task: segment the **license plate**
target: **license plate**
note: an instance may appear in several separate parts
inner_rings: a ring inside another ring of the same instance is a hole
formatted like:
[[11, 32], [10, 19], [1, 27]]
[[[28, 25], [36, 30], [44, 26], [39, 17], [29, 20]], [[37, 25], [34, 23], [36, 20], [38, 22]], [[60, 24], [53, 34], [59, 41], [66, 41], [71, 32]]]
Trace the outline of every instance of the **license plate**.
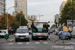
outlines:
[[41, 38], [43, 37], [38, 37]]
[[69, 37], [64, 37], [67, 38]]
[[24, 37], [20, 37], [20, 39], [24, 39]]

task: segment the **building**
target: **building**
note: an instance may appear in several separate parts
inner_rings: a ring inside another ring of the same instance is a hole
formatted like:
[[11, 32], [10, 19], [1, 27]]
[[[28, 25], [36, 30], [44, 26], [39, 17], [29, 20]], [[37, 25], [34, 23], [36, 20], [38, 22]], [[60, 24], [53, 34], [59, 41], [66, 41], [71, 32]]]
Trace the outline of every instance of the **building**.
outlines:
[[37, 15], [28, 15], [28, 19], [33, 19], [31, 20], [37, 21]]
[[67, 2], [68, 1], [63, 1], [60, 7], [59, 13], [61, 16], [61, 13], [64, 7]]
[[[1, 0], [0, 1], [0, 15], [4, 15], [4, 3], [6, 5], [6, 0]], [[3, 2], [5, 1], [5, 3]], [[5, 7], [6, 10], [6, 6]]]
[[[31, 19], [35, 21], [33, 22], [38, 22], [37, 17], [37, 15], [28, 15], [28, 19]], [[29, 27], [31, 27], [32, 22], [29, 20], [28, 21]]]
[[22, 10], [23, 12], [23, 13], [26, 19], [27, 19], [27, 0], [15, 0], [15, 13], [13, 14], [17, 15], [16, 14], [21, 12]]

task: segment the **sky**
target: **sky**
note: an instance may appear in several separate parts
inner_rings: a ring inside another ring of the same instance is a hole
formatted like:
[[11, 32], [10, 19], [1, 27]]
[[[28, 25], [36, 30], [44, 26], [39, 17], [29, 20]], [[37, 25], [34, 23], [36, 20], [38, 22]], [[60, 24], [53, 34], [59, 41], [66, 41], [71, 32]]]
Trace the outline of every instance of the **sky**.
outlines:
[[[40, 16], [40, 21], [42, 22], [46, 22], [50, 21], [52, 26], [53, 23], [51, 22], [54, 22], [54, 18], [55, 20], [54, 16], [57, 14], [59, 14], [59, 8], [63, 1], [67, 1], [65, 0], [27, 0], [27, 14], [30, 15], [37, 15], [37, 19], [39, 20], [39, 14], [44, 16]], [[8, 8], [14, 6], [14, 0], [6, 0], [6, 12]], [[12, 14], [12, 13], [14, 10], [14, 8], [12, 8], [7, 12], [11, 14]]]

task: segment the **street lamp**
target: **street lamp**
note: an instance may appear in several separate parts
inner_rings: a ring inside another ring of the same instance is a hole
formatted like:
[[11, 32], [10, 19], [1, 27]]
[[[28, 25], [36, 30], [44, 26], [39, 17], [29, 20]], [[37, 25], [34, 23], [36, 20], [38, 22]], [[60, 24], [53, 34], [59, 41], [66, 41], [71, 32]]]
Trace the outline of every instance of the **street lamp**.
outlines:
[[[8, 28], [8, 13], [7, 14], [7, 30]], [[14, 6], [9, 8], [8, 7], [7, 12], [8, 12], [8, 10], [14, 7], [16, 6]]]

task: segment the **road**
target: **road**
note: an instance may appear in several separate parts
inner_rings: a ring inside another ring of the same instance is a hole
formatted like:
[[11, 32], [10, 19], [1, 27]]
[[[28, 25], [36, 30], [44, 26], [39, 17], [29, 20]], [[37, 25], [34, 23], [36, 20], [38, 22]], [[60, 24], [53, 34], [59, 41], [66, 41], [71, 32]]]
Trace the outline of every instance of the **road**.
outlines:
[[[10, 37], [9, 40], [10, 41], [12, 42], [0, 43], [0, 50], [59, 50], [57, 49], [62, 50], [69, 49], [67, 50], [71, 49], [70, 50], [74, 49], [75, 46], [73, 45], [68, 45], [70, 46], [66, 45], [57, 45], [53, 42], [48, 39], [49, 40], [32, 40], [31, 38], [31, 34], [30, 37], [30, 41], [27, 41], [15, 42], [15, 40], [14, 36]], [[52, 34], [52, 35], [49, 36], [51, 37], [56, 36]], [[1, 40], [4, 38], [0, 39]], [[69, 47], [69, 48], [68, 49], [68, 47]]]

